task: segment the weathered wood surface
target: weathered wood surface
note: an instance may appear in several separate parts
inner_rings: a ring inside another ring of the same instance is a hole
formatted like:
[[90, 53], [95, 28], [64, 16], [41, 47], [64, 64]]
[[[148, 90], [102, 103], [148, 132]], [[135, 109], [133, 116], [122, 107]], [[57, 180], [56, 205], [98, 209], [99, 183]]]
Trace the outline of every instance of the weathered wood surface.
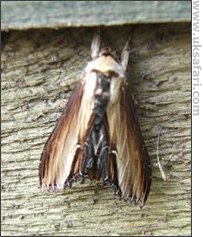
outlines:
[[[141, 127], [152, 162], [152, 188], [146, 205], [141, 209], [137, 206], [115, 199], [113, 193], [101, 185], [97, 185], [87, 180], [84, 185], [79, 184], [61, 193], [42, 193], [39, 188], [38, 177], [38, 167], [41, 152], [46, 141], [65, 105], [75, 80], [79, 78], [81, 71], [89, 58], [91, 40], [95, 29], [77, 28], [59, 30], [15, 31], [3, 35], [2, 70], [2, 173], [2, 235], [8, 236], [15, 235], [191, 235], [191, 215], [190, 211], [191, 197], [190, 182], [191, 174], [190, 155], [191, 149], [190, 112], [190, 69], [190, 24], [180, 24], [148, 25], [134, 26], [134, 35], [131, 45], [134, 50], [130, 56], [129, 73], [134, 91], [135, 98], [138, 102], [138, 113]], [[102, 29], [103, 40], [108, 44], [116, 49], [121, 50], [131, 28], [127, 27], [111, 27]], [[157, 163], [157, 137], [161, 126], [162, 128], [160, 138], [159, 151], [161, 162], [167, 176], [166, 183], [162, 180]]]
[[19, 29], [42, 28], [42, 27], [57, 28], [67, 26], [88, 26], [111, 25], [119, 25], [133, 23], [146, 23], [169, 22], [182, 22], [191, 20], [191, 1], [50, 1], [2, 1], [2, 11], [1, 26], [2, 30]]

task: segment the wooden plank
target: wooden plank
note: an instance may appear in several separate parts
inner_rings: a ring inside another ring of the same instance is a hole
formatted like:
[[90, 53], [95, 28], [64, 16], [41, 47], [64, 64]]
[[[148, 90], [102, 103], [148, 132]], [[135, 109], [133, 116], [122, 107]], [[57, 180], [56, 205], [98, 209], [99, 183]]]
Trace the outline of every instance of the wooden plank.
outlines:
[[181, 22], [185, 21], [189, 22], [191, 19], [191, 1], [146, 1], [57, 1], [28, 1], [30, 2], [22, 1], [4, 1], [1, 3], [2, 7], [1, 29], [4, 30], [19, 29], [42, 28], [46, 27], [50, 28], [54, 28], [74, 26], [88, 26], [111, 25], [119, 25], [135, 23], [146, 23], [169, 22]]
[[[13, 31], [8, 34], [3, 32], [4, 45], [2, 56], [2, 99], [1, 103], [2, 115], [2, 142], [1, 146], [2, 158], [2, 188], [1, 192], [2, 202], [2, 236], [25, 235], [48, 235], [52, 236], [83, 235], [89, 236], [96, 235], [152, 235], [156, 236], [175, 235], [191, 235], [191, 140], [191, 96], [191, 72], [190, 49], [191, 41], [190, 24], [180, 24], [146, 25], [134, 26], [134, 35], [131, 45], [134, 50], [131, 55], [128, 71], [134, 92], [134, 96], [138, 103], [138, 115], [141, 127], [152, 163], [152, 186], [148, 201], [142, 209], [132, 204], [117, 200], [111, 191], [86, 179], [86, 184], [76, 185], [62, 193], [42, 193], [39, 187], [38, 176], [38, 167], [41, 152], [46, 141], [65, 105], [75, 82], [79, 77], [90, 56], [90, 45], [95, 29], [82, 28], [76, 29], [47, 30]], [[131, 27], [102, 27], [103, 42], [121, 52]], [[166, 183], [162, 180], [157, 163], [157, 138], [160, 128], [162, 127], [160, 138], [159, 153], [162, 165], [167, 177]]]

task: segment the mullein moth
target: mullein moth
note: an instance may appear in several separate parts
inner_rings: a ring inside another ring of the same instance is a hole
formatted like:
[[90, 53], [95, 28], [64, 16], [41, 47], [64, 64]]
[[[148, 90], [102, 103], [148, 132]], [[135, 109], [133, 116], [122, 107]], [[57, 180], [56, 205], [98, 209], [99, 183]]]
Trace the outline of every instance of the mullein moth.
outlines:
[[126, 76], [126, 71], [129, 57], [128, 42], [126, 43], [119, 60], [111, 48], [104, 48], [100, 49], [100, 35], [95, 35], [92, 41], [91, 50], [91, 60], [82, 72], [81, 78], [72, 93], [65, 108], [54, 129], [47, 141], [42, 152], [39, 168], [40, 183], [42, 190], [59, 189], [63, 189], [67, 186], [71, 186], [74, 181], [83, 180], [87, 175], [91, 179], [101, 180], [106, 184], [114, 189], [116, 194], [122, 199], [126, 200], [130, 200], [143, 206], [147, 198], [150, 189], [151, 181], [151, 174], [150, 161], [148, 155], [138, 123], [135, 106], [130, 92], [128, 82]]

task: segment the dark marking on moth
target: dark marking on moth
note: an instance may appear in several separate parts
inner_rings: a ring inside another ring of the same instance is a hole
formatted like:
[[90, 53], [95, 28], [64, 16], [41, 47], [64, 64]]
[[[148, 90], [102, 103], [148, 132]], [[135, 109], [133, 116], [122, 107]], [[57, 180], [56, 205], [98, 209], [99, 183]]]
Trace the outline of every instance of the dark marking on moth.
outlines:
[[[106, 115], [106, 110], [110, 95], [110, 83], [112, 76], [116, 75], [111, 71], [107, 76], [97, 71], [97, 87], [95, 88], [94, 105], [93, 111], [94, 115], [94, 121], [92, 124], [92, 129], [88, 131], [88, 134], [82, 150], [83, 162], [80, 172], [76, 173], [71, 179], [66, 181], [69, 185], [76, 181], [84, 181], [84, 177], [87, 173], [91, 179], [99, 180], [102, 176], [103, 183], [110, 187], [115, 192], [117, 196], [121, 197], [121, 191], [119, 188], [117, 174], [117, 169], [116, 158], [112, 155], [114, 151], [110, 149], [110, 144], [108, 131], [108, 127]], [[109, 159], [113, 159], [113, 168], [115, 171], [115, 179], [111, 180], [109, 177]], [[72, 165], [75, 166], [75, 161]], [[70, 177], [73, 175], [71, 173]]]
[[[86, 139], [82, 150], [83, 156], [83, 162], [82, 167], [80, 172], [80, 176], [83, 176], [88, 173], [91, 179], [100, 179], [101, 176], [105, 181], [108, 176], [107, 168], [109, 153], [109, 139], [106, 115], [106, 109], [109, 99], [110, 82], [110, 78], [101, 73], [97, 73], [97, 87], [95, 88], [94, 101], [94, 105], [93, 112], [94, 120], [92, 124], [92, 129], [87, 131]], [[75, 175], [78, 176], [78, 174]]]

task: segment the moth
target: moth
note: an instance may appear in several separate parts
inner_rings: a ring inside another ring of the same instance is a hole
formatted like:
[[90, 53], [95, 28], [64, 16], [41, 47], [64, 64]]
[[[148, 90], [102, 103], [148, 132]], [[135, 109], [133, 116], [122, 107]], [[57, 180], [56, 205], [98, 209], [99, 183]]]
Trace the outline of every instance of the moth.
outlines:
[[72, 93], [65, 108], [54, 129], [44, 147], [41, 157], [39, 168], [39, 173], [40, 183], [42, 190], [63, 189], [67, 186], [71, 186], [74, 181], [83, 180], [88, 176], [92, 180], [101, 180], [115, 191], [115, 192], [121, 199], [128, 200], [143, 206], [149, 194], [151, 182], [151, 173], [150, 162], [147, 150], [145, 146], [138, 122], [135, 105], [131, 94], [130, 89], [126, 75], [126, 71], [129, 59], [128, 41], [126, 44], [119, 59], [116, 55], [110, 48], [100, 48], [100, 37], [98, 34], [93, 37], [91, 48], [91, 60], [84, 69], [80, 79]]

